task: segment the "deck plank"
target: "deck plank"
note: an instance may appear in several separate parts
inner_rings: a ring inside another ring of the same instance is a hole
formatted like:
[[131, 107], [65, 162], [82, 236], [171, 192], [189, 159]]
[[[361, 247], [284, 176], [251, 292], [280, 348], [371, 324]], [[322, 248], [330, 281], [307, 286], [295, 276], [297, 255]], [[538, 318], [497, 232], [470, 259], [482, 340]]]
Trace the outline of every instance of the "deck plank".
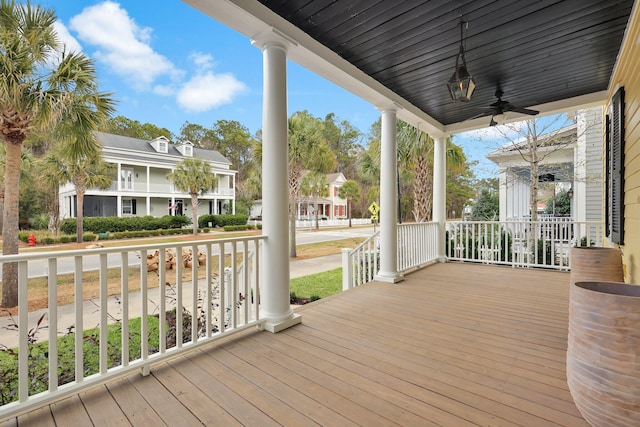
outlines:
[[118, 403], [121, 410], [129, 421], [134, 425], [153, 425], [155, 426], [162, 425], [164, 422], [159, 415], [155, 412], [151, 406], [131, 383], [129, 379], [135, 380], [140, 377], [140, 373], [109, 383], [107, 387], [112, 396]]
[[117, 403], [110, 394], [105, 385], [102, 385], [83, 392], [79, 394], [80, 399], [85, 407], [93, 425], [98, 426], [130, 426], [131, 424]]
[[179, 424], [289, 426], [328, 425], [363, 425], [548, 426], [587, 427], [572, 401], [566, 382], [565, 362], [567, 345], [569, 281], [567, 273], [461, 263], [436, 264], [406, 276], [403, 282], [392, 284], [374, 282], [297, 308], [303, 319], [302, 324], [276, 334], [249, 330], [153, 367], [151, 376], [131, 375], [5, 422], [5, 426], [30, 424], [21, 420], [43, 419], [42, 425], [100, 425], [109, 413], [121, 424], [144, 425]]

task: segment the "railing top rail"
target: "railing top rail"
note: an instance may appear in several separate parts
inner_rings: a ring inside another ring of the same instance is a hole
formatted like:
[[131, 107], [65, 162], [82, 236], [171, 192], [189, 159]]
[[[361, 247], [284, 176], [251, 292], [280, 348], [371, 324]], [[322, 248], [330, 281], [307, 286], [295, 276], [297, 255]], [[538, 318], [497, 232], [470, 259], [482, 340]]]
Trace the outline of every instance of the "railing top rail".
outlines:
[[366, 245], [372, 240], [376, 237], [380, 235], [380, 230], [378, 230], [364, 241], [362, 242], [350, 251], [349, 254], [351, 254], [355, 253]]
[[[267, 239], [267, 235], [257, 235], [255, 236], [248, 236], [231, 238], [199, 240], [179, 241], [160, 243], [152, 243], [140, 245], [124, 246], [117, 246], [106, 248], [101, 248], [66, 250], [57, 250], [49, 251], [24, 253], [8, 255], [0, 255], [0, 263], [5, 262], [9, 262], [31, 260], [69, 257], [118, 253], [122, 253], [123, 251], [132, 252], [166, 249], [178, 246], [198, 246], [212, 244], [223, 244], [236, 242], [255, 241], [262, 241]], [[92, 242], [84, 242], [89, 245]]]

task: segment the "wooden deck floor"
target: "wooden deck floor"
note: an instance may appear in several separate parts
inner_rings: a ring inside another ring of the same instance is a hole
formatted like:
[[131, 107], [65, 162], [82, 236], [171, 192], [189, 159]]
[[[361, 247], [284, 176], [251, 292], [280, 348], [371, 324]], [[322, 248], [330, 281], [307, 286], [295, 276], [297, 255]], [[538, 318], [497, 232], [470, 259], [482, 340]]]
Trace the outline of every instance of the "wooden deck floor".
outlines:
[[373, 283], [300, 308], [303, 324], [277, 334], [251, 331], [193, 352], [174, 361], [156, 366], [149, 377], [134, 375], [101, 386], [17, 418], [7, 419], [3, 425], [100, 425], [151, 425], [342, 426], [358, 425], [447, 426], [483, 425], [500, 426], [587, 426], [574, 405], [566, 386], [565, 357], [567, 343], [568, 273], [455, 263], [435, 265], [410, 275], [400, 284]]

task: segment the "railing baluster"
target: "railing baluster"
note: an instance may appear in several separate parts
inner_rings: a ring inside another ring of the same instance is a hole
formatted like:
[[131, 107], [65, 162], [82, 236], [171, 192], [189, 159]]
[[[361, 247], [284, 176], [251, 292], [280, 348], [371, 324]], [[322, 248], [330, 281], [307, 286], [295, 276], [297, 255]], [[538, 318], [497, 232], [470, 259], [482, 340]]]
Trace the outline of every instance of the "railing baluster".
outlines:
[[105, 374], [108, 370], [107, 357], [108, 344], [107, 340], [108, 332], [108, 287], [107, 264], [107, 253], [103, 253], [99, 255], [100, 260], [99, 273], [100, 314], [99, 337], [99, 369], [101, 374]]
[[192, 299], [191, 303], [192, 307], [191, 328], [191, 340], [193, 344], [198, 341], [198, 326], [199, 318], [198, 307], [199, 295], [198, 272], [199, 274], [198, 265], [199, 264], [198, 257], [198, 246], [194, 243], [191, 248], [191, 262], [192, 294]]
[[182, 286], [183, 286], [182, 275], [183, 267], [182, 246], [177, 245], [175, 248], [176, 265], [175, 263], [176, 272], [175, 276], [176, 284], [175, 283], [176, 291], [176, 311], [175, 315], [176, 333], [176, 348], [182, 348], [183, 340], [183, 303], [182, 299], [183, 295], [183, 291]]
[[128, 252], [121, 252], [121, 308], [122, 312], [121, 329], [121, 357], [122, 359], [121, 366], [125, 367], [129, 365], [130, 356], [129, 355], [129, 273]]
[[83, 261], [82, 256], [76, 256], [74, 259], [75, 263], [74, 282], [74, 290], [75, 294], [74, 298], [75, 310], [75, 381], [79, 383], [83, 381], [84, 377], [84, 369], [83, 360], [84, 356], [83, 347], [83, 333], [84, 329], [83, 322], [83, 282], [82, 278], [83, 272]]
[[[141, 347], [141, 358], [144, 362], [148, 359], [149, 351], [149, 341], [148, 318], [148, 285], [147, 254], [146, 250], [141, 250], [140, 271], [140, 285], [141, 321], [140, 333]], [[148, 365], [143, 365], [142, 370], [142, 375], [148, 375]]]
[[18, 371], [19, 379], [19, 386], [18, 393], [20, 402], [26, 402], [29, 396], [30, 373], [29, 372], [29, 343], [28, 306], [28, 261], [22, 261], [17, 264], [18, 272], [18, 300], [19, 312], [18, 314], [19, 340]]
[[206, 330], [206, 337], [210, 337], [212, 333], [212, 306], [213, 302], [212, 291], [213, 279], [212, 246], [209, 242], [205, 246], [205, 254], [206, 258], [205, 265], [206, 271], [205, 275], [206, 287], [206, 311], [205, 309], [206, 316], [205, 320]]
[[219, 331], [224, 334], [225, 330], [225, 311], [226, 291], [225, 293], [226, 283], [225, 264], [224, 260], [225, 256], [225, 246], [224, 242], [218, 243], [219, 251], [219, 302], [220, 300], [219, 309]]
[[161, 354], [166, 352], [166, 347], [167, 328], [166, 321], [166, 250], [160, 248], [158, 251], [158, 293], [159, 297], [158, 306], [159, 314], [158, 312], [159, 324], [159, 351]]
[[49, 328], [48, 335], [49, 343], [48, 353], [49, 351], [48, 370], [49, 392], [55, 392], [58, 387], [58, 348], [57, 344], [58, 316], [57, 289], [57, 258], [48, 258], [48, 311]]

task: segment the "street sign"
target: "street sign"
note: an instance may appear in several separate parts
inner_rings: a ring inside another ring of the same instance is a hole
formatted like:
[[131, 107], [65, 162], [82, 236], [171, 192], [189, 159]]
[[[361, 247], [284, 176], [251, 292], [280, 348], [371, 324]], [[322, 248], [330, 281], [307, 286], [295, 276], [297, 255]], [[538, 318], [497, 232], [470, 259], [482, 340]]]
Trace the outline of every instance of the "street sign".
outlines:
[[380, 209], [379, 205], [374, 201], [375, 202], [372, 202], [368, 209], [372, 214], [372, 220], [374, 215], [377, 217], [377, 215]]

